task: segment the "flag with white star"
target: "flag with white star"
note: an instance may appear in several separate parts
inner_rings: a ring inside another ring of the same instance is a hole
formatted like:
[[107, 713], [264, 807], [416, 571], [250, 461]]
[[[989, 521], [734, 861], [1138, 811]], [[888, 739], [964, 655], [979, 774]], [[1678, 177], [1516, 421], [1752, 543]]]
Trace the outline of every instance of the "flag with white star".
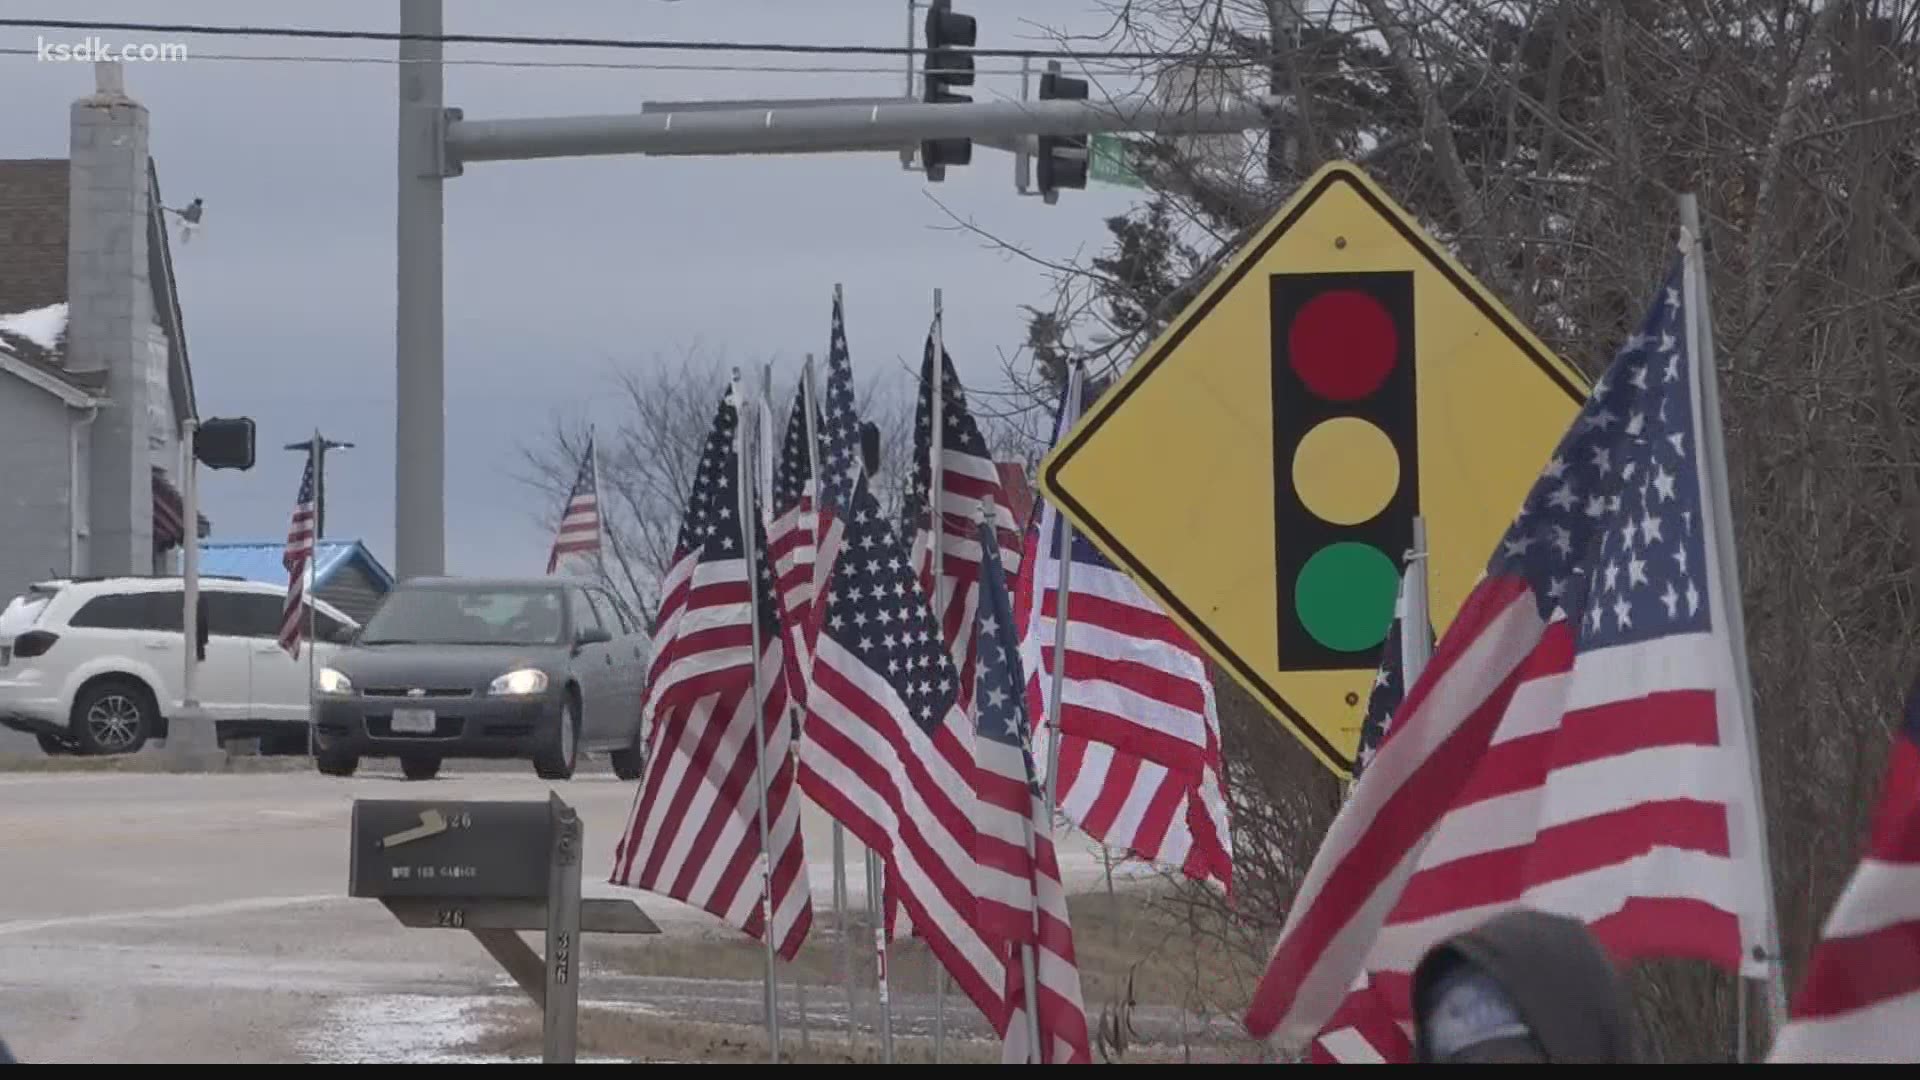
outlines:
[[859, 430], [840, 305], [836, 300], [824, 413], [818, 562], [825, 577], [813, 603], [817, 629], [799, 758], [801, 787], [812, 800], [884, 860], [889, 930], [895, 906], [903, 910], [958, 986], [995, 1023], [1003, 1011], [1004, 964], [980, 928], [978, 896], [985, 871], [976, 858], [975, 731], [959, 702], [959, 674], [937, 630], [904, 542], [871, 492], [858, 449]]
[[[735, 390], [721, 400], [697, 470], [665, 586], [643, 718], [646, 743], [643, 774], [625, 831], [617, 844], [611, 881], [668, 896], [712, 913], [758, 939], [771, 921], [775, 949], [791, 960], [812, 925], [811, 892], [802, 836], [785, 671], [786, 643], [780, 623], [776, 588], [754, 485], [747, 474]], [[764, 863], [760, 824], [763, 805], [769, 838]]]
[[[925, 344], [915, 427], [915, 467], [906, 495], [904, 518], [912, 532], [912, 558], [923, 589], [941, 608], [940, 628], [963, 680], [961, 707], [970, 710], [976, 648], [973, 638], [973, 614], [977, 607], [982, 554], [975, 527], [983, 511], [995, 525], [1001, 562], [1006, 575], [1018, 574], [1021, 548], [1018, 528], [981, 429], [973, 416], [951, 358], [942, 349], [937, 377], [932, 333]], [[934, 400], [936, 384], [940, 395], [941, 514], [931, 514]], [[933, 572], [932, 551], [936, 515], [940, 523], [941, 569], [937, 579]]]
[[1750, 749], [1753, 736], [1741, 685], [1736, 594], [1724, 588], [1719, 557], [1725, 477], [1705, 396], [1715, 369], [1699, 348], [1706, 338], [1705, 280], [1690, 244], [1663, 279], [1644, 318], [1597, 381], [1395, 715], [1394, 727], [1356, 783], [1306, 876], [1245, 1021], [1251, 1034], [1299, 1046], [1321, 1031], [1355, 983], [1396, 987], [1396, 1020], [1411, 1021], [1404, 978], [1441, 936], [1516, 906], [1581, 918], [1617, 961], [1689, 957], [1753, 979], [1766, 977], [1771, 905]]
[[[1403, 573], [1400, 593], [1396, 600], [1395, 615], [1382, 649], [1381, 657], [1366, 704], [1353, 777], [1358, 778], [1377, 751], [1381, 743], [1392, 729], [1393, 716], [1404, 697], [1406, 687], [1404, 673], [1405, 587], [1410, 575]], [[1427, 630], [1429, 646], [1433, 640], [1433, 633], [1430, 625]]]
[[[975, 638], [978, 644], [975, 708], [980, 802], [979, 861], [986, 874], [980, 905], [982, 924], [999, 945], [1006, 968], [1006, 1016], [999, 1030], [1003, 1040], [1003, 1063], [1087, 1063], [1091, 1061], [1087, 1025], [1068, 909], [1040, 776], [1033, 755], [1031, 718], [1027, 713], [1017, 634], [1007, 582], [996, 557], [997, 541], [989, 524], [979, 523], [975, 539], [989, 556], [983, 562]], [[1038, 1047], [1029, 1038], [1023, 951], [1033, 949]]]

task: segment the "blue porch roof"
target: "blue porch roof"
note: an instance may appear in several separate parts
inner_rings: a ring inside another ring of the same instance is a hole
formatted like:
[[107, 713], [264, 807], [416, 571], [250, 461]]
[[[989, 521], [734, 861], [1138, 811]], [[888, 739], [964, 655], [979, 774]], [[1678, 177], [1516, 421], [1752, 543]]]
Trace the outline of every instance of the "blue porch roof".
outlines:
[[[287, 572], [283, 564], [284, 540], [263, 541], [238, 540], [202, 542], [200, 554], [200, 570], [204, 573], [236, 576], [249, 580], [275, 584], [285, 584]], [[394, 586], [394, 577], [358, 539], [326, 538], [316, 542], [315, 588], [324, 588], [332, 576], [348, 565], [359, 563], [384, 592]]]

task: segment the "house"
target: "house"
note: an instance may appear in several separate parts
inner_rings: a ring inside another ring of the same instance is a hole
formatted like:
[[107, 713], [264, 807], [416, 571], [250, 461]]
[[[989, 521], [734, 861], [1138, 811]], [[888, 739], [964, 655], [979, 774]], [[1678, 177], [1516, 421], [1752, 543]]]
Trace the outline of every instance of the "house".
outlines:
[[[184, 425], [197, 416], [192, 375], [145, 108], [125, 94], [119, 64], [96, 64], [96, 92], [71, 104], [68, 158], [0, 161], [0, 597], [36, 579], [68, 574], [145, 575], [168, 571], [185, 534], [179, 483], [186, 460]], [[195, 524], [203, 536], [209, 528], [203, 517]]]
[[[358, 622], [363, 624], [394, 586], [395, 578], [358, 539], [318, 539], [314, 558], [315, 594]], [[283, 562], [285, 540], [234, 540], [203, 543], [199, 562], [201, 573], [233, 576], [260, 582], [285, 585], [288, 574]]]

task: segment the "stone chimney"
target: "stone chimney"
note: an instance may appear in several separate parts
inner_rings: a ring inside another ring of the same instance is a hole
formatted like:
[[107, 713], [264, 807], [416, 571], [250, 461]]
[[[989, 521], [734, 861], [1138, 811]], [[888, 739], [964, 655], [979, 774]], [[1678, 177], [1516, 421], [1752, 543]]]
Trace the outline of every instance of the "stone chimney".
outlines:
[[90, 571], [99, 574], [149, 574], [153, 572], [153, 496], [149, 441], [150, 355], [145, 335], [154, 318], [148, 266], [148, 219], [150, 212], [148, 111], [126, 94], [123, 69], [116, 61], [95, 64], [96, 91], [71, 105], [66, 364], [75, 372], [104, 372], [108, 402], [91, 426]]

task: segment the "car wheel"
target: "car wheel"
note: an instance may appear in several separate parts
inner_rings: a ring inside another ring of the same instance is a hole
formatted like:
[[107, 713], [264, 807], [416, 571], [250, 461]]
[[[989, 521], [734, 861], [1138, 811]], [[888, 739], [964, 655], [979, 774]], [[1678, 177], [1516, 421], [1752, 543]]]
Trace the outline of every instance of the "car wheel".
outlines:
[[36, 733], [36, 740], [44, 753], [55, 756], [70, 755], [77, 753], [77, 747], [71, 742], [64, 738], [46, 733]]
[[407, 779], [416, 781], [433, 779], [437, 774], [441, 765], [441, 758], [436, 755], [404, 755], [401, 759], [402, 770]]
[[612, 752], [610, 758], [612, 768], [617, 777], [625, 782], [639, 779], [644, 771], [645, 759], [645, 750], [640, 728], [637, 724], [635, 730], [628, 745]]
[[317, 736], [310, 727], [309, 732], [309, 750], [318, 772], [324, 775], [343, 777], [350, 777], [356, 772], [359, 762], [358, 755], [330, 752], [322, 748], [319, 744]]
[[94, 683], [83, 689], [74, 704], [69, 726], [80, 753], [91, 755], [129, 754], [140, 750], [154, 729], [157, 710], [145, 686], [131, 679], [111, 678]]
[[559, 720], [547, 744], [534, 759], [535, 771], [540, 778], [551, 780], [568, 780], [574, 775], [576, 762], [580, 717], [577, 697], [570, 692], [564, 700]]

